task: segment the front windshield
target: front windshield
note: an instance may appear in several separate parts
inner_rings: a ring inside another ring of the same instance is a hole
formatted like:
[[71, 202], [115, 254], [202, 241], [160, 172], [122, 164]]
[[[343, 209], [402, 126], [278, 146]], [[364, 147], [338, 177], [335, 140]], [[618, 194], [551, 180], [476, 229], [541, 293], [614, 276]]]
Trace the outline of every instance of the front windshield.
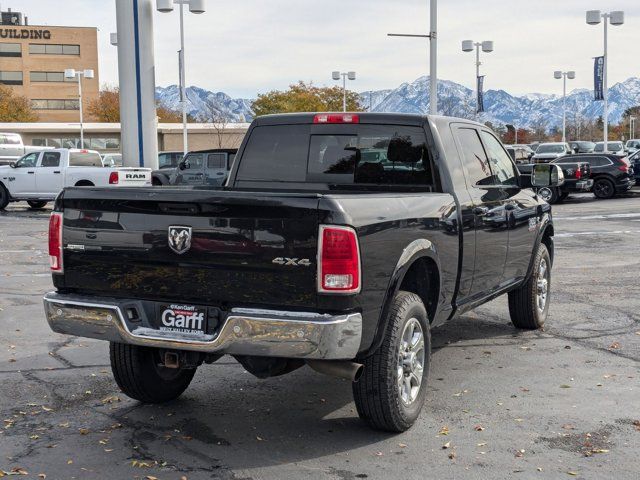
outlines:
[[542, 145], [540, 146], [539, 146], [536, 152], [537, 154], [548, 153], [562, 153], [565, 151], [564, 146], [560, 145]]

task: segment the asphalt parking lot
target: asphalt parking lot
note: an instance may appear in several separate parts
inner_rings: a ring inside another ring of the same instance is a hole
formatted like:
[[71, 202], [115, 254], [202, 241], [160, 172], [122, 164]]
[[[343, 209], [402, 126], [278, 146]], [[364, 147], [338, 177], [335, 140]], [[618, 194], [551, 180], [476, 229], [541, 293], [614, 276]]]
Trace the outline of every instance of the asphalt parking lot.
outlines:
[[510, 325], [505, 298], [499, 299], [433, 332], [435, 346], [427, 402], [417, 425], [401, 436], [370, 431], [357, 417], [349, 383], [304, 368], [286, 376], [258, 381], [229, 357], [200, 368], [190, 388], [178, 401], [162, 406], [144, 406], [121, 395], [111, 376], [106, 343], [53, 334], [44, 320], [41, 296], [52, 287], [48, 267], [46, 230], [49, 210], [34, 212], [17, 203], [0, 216], [0, 471], [29, 474], [23, 478], [70, 479], [325, 479], [348, 480], [365, 478], [444, 479], [638, 478], [640, 446], [640, 191], [607, 201], [597, 201], [590, 195], [578, 195], [554, 207], [556, 227], [556, 260], [553, 271], [551, 312], [544, 332], [518, 332]]

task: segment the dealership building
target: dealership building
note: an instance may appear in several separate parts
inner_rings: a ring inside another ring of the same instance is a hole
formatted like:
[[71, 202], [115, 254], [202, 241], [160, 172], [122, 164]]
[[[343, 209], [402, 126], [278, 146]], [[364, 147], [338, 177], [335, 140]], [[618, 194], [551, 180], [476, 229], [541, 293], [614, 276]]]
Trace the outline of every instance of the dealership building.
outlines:
[[41, 122], [79, 122], [79, 107], [77, 79], [66, 79], [64, 75], [65, 69], [85, 70], [90, 69], [95, 73], [93, 78], [82, 79], [83, 105], [86, 109], [87, 105], [98, 96], [99, 88], [98, 53], [97, 42], [97, 27], [78, 27], [29, 25], [28, 18], [21, 13], [9, 11], [1, 12], [0, 35], [0, 84], [10, 86], [16, 93], [28, 97]]

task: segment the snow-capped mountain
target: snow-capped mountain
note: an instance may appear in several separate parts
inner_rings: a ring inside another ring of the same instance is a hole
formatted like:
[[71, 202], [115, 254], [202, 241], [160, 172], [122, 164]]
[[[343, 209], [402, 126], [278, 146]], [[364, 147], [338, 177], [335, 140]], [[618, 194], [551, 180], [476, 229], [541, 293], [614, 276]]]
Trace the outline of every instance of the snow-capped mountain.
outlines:
[[[250, 122], [253, 118], [253, 113], [251, 107], [253, 100], [249, 99], [234, 99], [223, 92], [213, 92], [194, 86], [185, 89], [187, 101], [187, 113], [200, 121], [215, 121], [222, 118], [230, 122]], [[167, 87], [156, 87], [155, 94], [158, 101], [161, 105], [169, 109], [179, 111], [181, 110], [180, 101], [180, 88], [176, 85], [171, 85]]]
[[[518, 96], [512, 95], [503, 90], [487, 90], [484, 96], [485, 113], [481, 116], [483, 121], [489, 121], [497, 125], [512, 124], [525, 128], [537, 126], [556, 127], [562, 123], [562, 96], [534, 93]], [[429, 107], [428, 77], [424, 76], [393, 89], [367, 91], [360, 94], [361, 105], [366, 110], [377, 112], [426, 113]], [[251, 99], [234, 99], [222, 92], [215, 93], [198, 87], [187, 87], [188, 112], [197, 119], [204, 121], [223, 117], [230, 122], [252, 121]], [[474, 118], [475, 96], [471, 89], [451, 81], [438, 80], [439, 114], [452, 116]], [[609, 88], [610, 121], [617, 124], [627, 108], [640, 105], [640, 78], [632, 77]], [[568, 94], [566, 99], [569, 122], [597, 119], [603, 112], [603, 102], [593, 102], [593, 92], [587, 89], [576, 89]], [[161, 87], [156, 88], [156, 98], [164, 106], [175, 110], [179, 110], [179, 90], [176, 84], [165, 88]]]

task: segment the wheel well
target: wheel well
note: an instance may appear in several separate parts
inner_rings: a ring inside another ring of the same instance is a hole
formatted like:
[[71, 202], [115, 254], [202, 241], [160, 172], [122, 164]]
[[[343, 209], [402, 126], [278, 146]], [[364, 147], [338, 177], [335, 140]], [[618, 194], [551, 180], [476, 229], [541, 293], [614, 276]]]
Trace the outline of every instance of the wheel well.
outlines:
[[81, 180], [77, 182], [76, 182], [75, 186], [94, 186], [94, 183], [90, 181], [86, 180]]
[[552, 225], [549, 225], [545, 230], [542, 237], [541, 242], [546, 246], [549, 253], [552, 264], [554, 259], [554, 243], [553, 241], [554, 229]]
[[438, 269], [436, 264], [432, 259], [425, 257], [415, 260], [405, 275], [400, 286], [400, 290], [407, 291], [417, 294], [421, 299], [427, 311], [430, 322], [432, 322], [435, 316], [436, 309], [439, 293], [440, 282]]
[[152, 176], [152, 185], [154, 185], [158, 186], [163, 185], [163, 183], [159, 176]]

